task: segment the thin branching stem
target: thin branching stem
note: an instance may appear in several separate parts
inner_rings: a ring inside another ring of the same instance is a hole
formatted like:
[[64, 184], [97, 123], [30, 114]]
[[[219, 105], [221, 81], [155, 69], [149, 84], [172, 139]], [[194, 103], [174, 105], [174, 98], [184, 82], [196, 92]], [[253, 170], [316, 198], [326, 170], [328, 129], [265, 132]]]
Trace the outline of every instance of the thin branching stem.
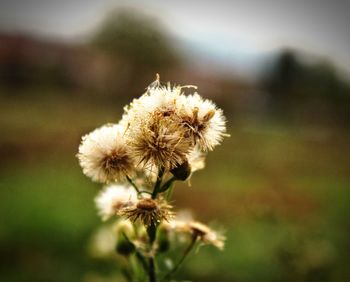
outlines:
[[[158, 173], [157, 179], [151, 196], [153, 200], [154, 199], [156, 198], [158, 193], [161, 186], [162, 180], [165, 172], [165, 168], [164, 167], [160, 167]], [[149, 259], [149, 268], [148, 272], [149, 276], [149, 282], [156, 282], [155, 262], [153, 257], [152, 255]], [[148, 225], [147, 232], [149, 237], [150, 247], [151, 249], [153, 246], [153, 244], [156, 238], [157, 226], [158, 225], [153, 224], [149, 226]]]
[[138, 194], [140, 194], [140, 191], [136, 185], [128, 175], [126, 177], [129, 183], [133, 186], [137, 193]]
[[155, 268], [154, 259], [155, 258], [151, 257], [149, 259], [149, 282], [156, 282]]
[[132, 282], [133, 280], [132, 275], [127, 271], [129, 270], [123, 269], [121, 271], [124, 276], [128, 282]]
[[174, 183], [172, 183], [167, 191], [166, 198], [167, 201], [170, 201], [172, 194], [174, 186]]
[[145, 271], [147, 272], [148, 270], [148, 266], [147, 262], [145, 258], [140, 251], [136, 250], [135, 253], [135, 255], [138, 260], [142, 266]]
[[140, 190], [140, 194], [147, 194], [152, 195], [152, 192], [144, 190]]
[[152, 194], [152, 199], [155, 199], [159, 191], [165, 171], [164, 167], [160, 167], [159, 170], [157, 178]]
[[177, 271], [180, 266], [181, 266], [185, 259], [189, 254], [195, 245], [198, 236], [195, 233], [195, 236], [194, 234], [190, 243], [186, 249], [185, 250], [182, 256], [175, 266], [165, 275], [161, 281], [161, 282], [166, 281], [168, 281], [173, 274]]
[[[153, 255], [151, 255], [149, 259], [149, 268], [148, 270], [149, 282], [156, 282], [155, 265], [155, 263]], [[155, 224], [151, 224], [151, 225], [147, 227], [147, 231], [149, 238], [150, 246], [151, 250], [156, 237], [157, 226]]]
[[173, 182], [177, 180], [178, 179], [174, 176], [172, 177], [165, 182], [161, 187], [158, 192], [161, 193], [165, 192], [166, 191], [172, 186]]

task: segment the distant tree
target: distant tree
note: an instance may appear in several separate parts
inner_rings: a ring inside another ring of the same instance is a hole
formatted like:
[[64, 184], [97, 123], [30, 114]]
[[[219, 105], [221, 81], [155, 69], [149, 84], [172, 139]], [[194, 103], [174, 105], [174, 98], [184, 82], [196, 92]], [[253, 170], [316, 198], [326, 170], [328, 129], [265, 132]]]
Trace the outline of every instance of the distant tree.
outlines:
[[[145, 79], [149, 81], [155, 76], [155, 73], [170, 69], [176, 66], [179, 62], [179, 57], [170, 38], [168, 37], [158, 21], [141, 13], [129, 10], [111, 12], [102, 24], [93, 37], [91, 41], [91, 45], [109, 54], [116, 61], [115, 76], [122, 76], [118, 83], [122, 83], [124, 87], [128, 86], [130, 91], [134, 91], [133, 95], [139, 94], [145, 84]], [[120, 85], [113, 86], [119, 89]]]
[[265, 76], [264, 86], [267, 90], [271, 96], [271, 107], [274, 111], [279, 112], [284, 112], [291, 105], [293, 97], [294, 99], [296, 94], [298, 90], [299, 83], [305, 71], [304, 71], [303, 67], [298, 60], [294, 52], [290, 50], [285, 50], [278, 56], [270, 72]]
[[270, 111], [282, 115], [287, 115], [293, 112], [303, 110], [323, 115], [325, 111], [329, 114], [347, 120], [350, 116], [347, 112], [350, 112], [350, 87], [349, 82], [341, 78], [334, 66], [329, 62], [325, 60], [312, 57], [314, 63], [308, 63], [301, 58], [308, 58], [306, 55], [302, 56], [295, 51], [289, 50], [283, 50], [277, 57], [271, 69], [264, 75], [263, 82], [263, 86], [270, 96]]

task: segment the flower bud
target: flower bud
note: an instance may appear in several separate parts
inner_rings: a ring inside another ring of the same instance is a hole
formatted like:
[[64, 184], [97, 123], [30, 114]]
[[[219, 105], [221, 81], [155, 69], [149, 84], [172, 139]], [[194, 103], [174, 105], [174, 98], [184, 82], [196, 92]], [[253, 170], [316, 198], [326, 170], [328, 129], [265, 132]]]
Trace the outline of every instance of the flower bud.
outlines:
[[117, 241], [116, 250], [117, 253], [122, 255], [127, 256], [131, 254], [135, 251], [135, 247], [133, 243], [127, 239], [126, 235], [122, 234], [121, 234], [118, 239]]
[[175, 177], [179, 180], [185, 181], [190, 175], [191, 173], [191, 167], [187, 160], [180, 165], [176, 167], [170, 171], [174, 176]]
[[164, 252], [168, 251], [170, 247], [169, 232], [167, 229], [161, 226], [158, 231], [157, 237], [158, 249], [159, 252]]

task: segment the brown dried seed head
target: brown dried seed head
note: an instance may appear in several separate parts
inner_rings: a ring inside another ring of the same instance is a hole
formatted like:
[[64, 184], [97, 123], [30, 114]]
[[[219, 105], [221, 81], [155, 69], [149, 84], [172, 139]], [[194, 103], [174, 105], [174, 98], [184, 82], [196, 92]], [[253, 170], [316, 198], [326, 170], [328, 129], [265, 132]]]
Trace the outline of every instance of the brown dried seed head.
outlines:
[[193, 232], [199, 236], [203, 236], [207, 234], [211, 231], [207, 226], [201, 223], [197, 222], [191, 222], [189, 225]]
[[152, 210], [156, 209], [157, 205], [155, 201], [151, 199], [145, 198], [147, 199], [144, 199], [140, 200], [137, 204], [137, 208], [140, 209], [148, 211], [152, 211]]

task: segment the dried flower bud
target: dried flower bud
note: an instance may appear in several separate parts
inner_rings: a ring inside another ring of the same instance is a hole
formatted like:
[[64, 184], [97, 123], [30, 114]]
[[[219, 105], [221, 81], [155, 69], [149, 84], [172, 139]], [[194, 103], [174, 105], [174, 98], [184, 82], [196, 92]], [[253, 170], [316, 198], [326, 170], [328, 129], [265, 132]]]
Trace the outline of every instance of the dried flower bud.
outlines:
[[128, 239], [124, 233], [118, 237], [116, 248], [116, 252], [122, 255], [127, 256], [131, 254], [135, 251], [135, 247], [133, 243]]
[[174, 176], [175, 177], [179, 180], [185, 181], [190, 175], [191, 173], [191, 167], [188, 161], [187, 160], [180, 165], [176, 167], [170, 171]]

